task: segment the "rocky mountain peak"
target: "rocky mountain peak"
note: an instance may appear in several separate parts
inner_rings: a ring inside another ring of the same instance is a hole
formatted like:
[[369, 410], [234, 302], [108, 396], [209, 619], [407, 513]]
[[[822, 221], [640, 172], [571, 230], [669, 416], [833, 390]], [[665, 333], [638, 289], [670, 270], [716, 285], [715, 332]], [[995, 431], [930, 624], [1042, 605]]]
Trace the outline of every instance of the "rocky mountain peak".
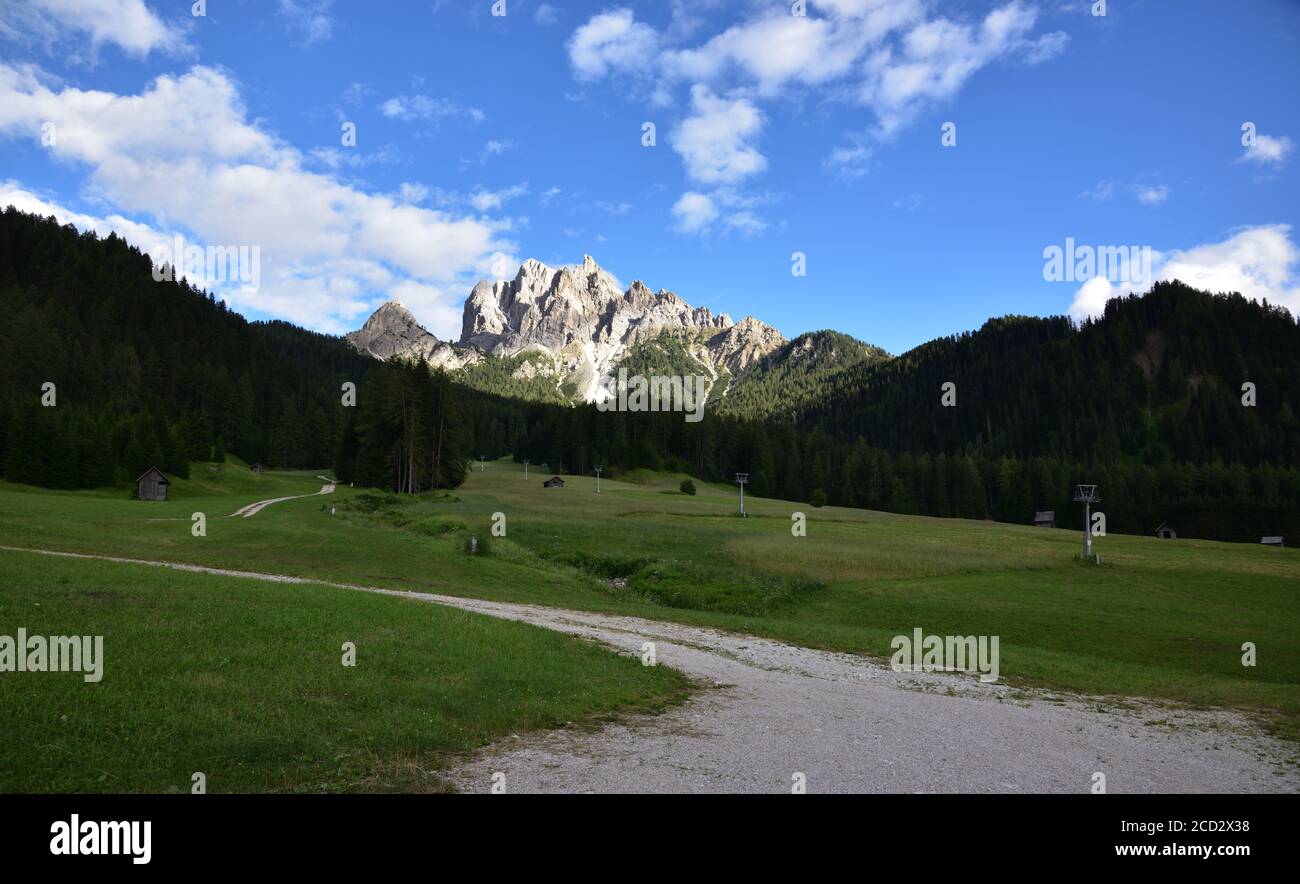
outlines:
[[417, 353], [423, 357], [440, 343], [435, 336], [422, 327], [406, 307], [400, 301], [389, 301], [378, 308], [369, 318], [360, 330], [350, 333], [346, 339], [355, 347], [383, 359], [395, 354]]
[[360, 329], [347, 335], [345, 339], [358, 350], [383, 360], [396, 356], [406, 359], [417, 359], [445, 369], [456, 369], [481, 360], [483, 354], [472, 350], [462, 350], [440, 340], [420, 324], [409, 310], [399, 301], [394, 300], [381, 305]]
[[716, 377], [725, 369], [734, 376], [786, 341], [775, 329], [750, 316], [737, 325], [727, 314], [714, 314], [707, 308], [693, 306], [667, 289], [652, 290], [638, 278], [626, 289], [590, 255], [584, 255], [582, 263], [555, 268], [533, 258], [523, 262], [512, 280], [479, 280], [464, 303], [461, 337], [454, 347], [442, 342], [421, 327], [403, 306], [392, 301], [379, 309], [361, 330], [347, 337], [356, 347], [384, 359], [396, 352], [447, 366], [455, 361], [450, 355], [481, 351], [494, 356], [509, 357], [527, 351], [543, 352], [554, 360], [557, 376], [575, 385], [580, 397], [590, 402], [598, 395], [602, 378], [611, 377], [630, 347], [665, 333], [683, 333], [699, 341], [696, 358], [702, 360], [702, 369]]
[[414, 316], [400, 300], [391, 300], [380, 306], [372, 315], [366, 324], [368, 326], [372, 324], [394, 326], [401, 326], [422, 328]]
[[764, 357], [787, 343], [786, 339], [774, 328], [752, 316], [747, 316], [735, 325], [723, 314], [728, 324], [723, 332], [710, 341], [709, 349], [717, 354], [717, 358], [735, 375], [739, 375]]

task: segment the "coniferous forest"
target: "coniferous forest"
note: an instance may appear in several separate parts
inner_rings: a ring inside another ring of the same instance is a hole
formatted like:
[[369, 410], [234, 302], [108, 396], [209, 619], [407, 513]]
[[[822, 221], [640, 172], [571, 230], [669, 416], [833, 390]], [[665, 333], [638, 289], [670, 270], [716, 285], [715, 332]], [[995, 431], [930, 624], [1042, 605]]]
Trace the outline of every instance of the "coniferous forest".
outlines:
[[[359, 377], [371, 362], [337, 339], [278, 322], [253, 324], [183, 282], [155, 282], [149, 258], [114, 236], [104, 239], [8, 208], [0, 218], [0, 332], [0, 458], [7, 480], [58, 488], [92, 487], [131, 481], [151, 464], [183, 478], [190, 462], [224, 458], [225, 453], [274, 465], [318, 467], [332, 462], [341, 419], [338, 391], [343, 380]], [[42, 404], [42, 386], [53, 383], [54, 407]]]
[[[1144, 296], [1110, 302], [1102, 319], [1077, 326], [1064, 318], [1002, 317], [973, 332], [929, 342], [895, 359], [850, 359], [838, 372], [819, 369], [816, 396], [799, 375], [769, 379], [728, 413], [687, 424], [681, 414], [600, 412], [596, 408], [532, 402], [476, 391], [424, 366], [371, 360], [338, 339], [278, 322], [250, 322], [186, 282], [155, 282], [148, 257], [113, 235], [105, 239], [10, 209], [0, 215], [0, 384], [0, 476], [9, 481], [64, 489], [124, 485], [150, 465], [184, 477], [190, 463], [234, 456], [279, 467], [334, 468], [342, 481], [411, 493], [459, 485], [471, 458], [512, 455], [557, 472], [586, 473], [601, 463], [609, 477], [641, 468], [681, 471], [708, 481], [731, 481], [735, 472], [750, 472], [752, 493], [799, 502], [1025, 523], [1039, 510], [1055, 510], [1058, 526], [1082, 528], [1082, 514], [1070, 498], [1076, 482], [1098, 484], [1109, 532], [1145, 534], [1168, 522], [1181, 536], [1257, 542], [1264, 533], [1300, 537], [1300, 329], [1284, 310], [1166, 282]], [[343, 403], [346, 382], [356, 383], [355, 407]], [[955, 405], [940, 402], [945, 383], [954, 384]], [[45, 384], [54, 384], [56, 406], [44, 406]]]

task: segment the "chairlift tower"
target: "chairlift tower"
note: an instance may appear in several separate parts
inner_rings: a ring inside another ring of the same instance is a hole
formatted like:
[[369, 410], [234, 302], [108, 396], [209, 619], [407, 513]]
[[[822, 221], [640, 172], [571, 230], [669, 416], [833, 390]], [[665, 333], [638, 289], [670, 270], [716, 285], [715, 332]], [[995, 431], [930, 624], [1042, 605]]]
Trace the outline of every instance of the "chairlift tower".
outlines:
[[603, 470], [603, 466], [595, 466], [594, 469], [596, 476], [596, 493], [599, 494], [600, 492], [600, 477]]
[[528, 459], [524, 459], [523, 463], [525, 467], [525, 479], [527, 482], [528, 476], [528, 469], [530, 461]]
[[480, 455], [480, 462], [481, 466], [480, 468], [480, 472], [485, 472], [485, 456]]
[[749, 482], [749, 473], [736, 473], [735, 476], [740, 489], [740, 499], [739, 512], [742, 517], [746, 516], [744, 505], [744, 486]]
[[1084, 549], [1085, 558], [1092, 559], [1091, 529], [1090, 508], [1092, 503], [1100, 502], [1096, 485], [1085, 485], [1081, 484], [1076, 487], [1074, 501], [1084, 503], [1085, 510], [1084, 529], [1085, 538]]

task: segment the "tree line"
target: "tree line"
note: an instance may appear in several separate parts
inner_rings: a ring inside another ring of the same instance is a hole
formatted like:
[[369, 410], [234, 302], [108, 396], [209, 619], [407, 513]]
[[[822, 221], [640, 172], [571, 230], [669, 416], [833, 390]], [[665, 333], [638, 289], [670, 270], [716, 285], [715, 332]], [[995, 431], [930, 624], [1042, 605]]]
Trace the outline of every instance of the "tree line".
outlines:
[[1049, 456], [1018, 458], [975, 451], [964, 453], [892, 452], [861, 437], [844, 440], [819, 428], [803, 429], [791, 424], [765, 424], [715, 416], [687, 425], [677, 413], [601, 413], [590, 407], [571, 409], [514, 406], [523, 422], [513, 450], [514, 459], [586, 475], [599, 463], [610, 477], [638, 469], [678, 471], [714, 482], [734, 483], [736, 472], [750, 473], [749, 493], [801, 503], [814, 501], [900, 513], [1029, 524], [1037, 511], [1054, 511], [1058, 527], [1082, 529], [1083, 509], [1071, 500], [1076, 484], [1098, 484], [1109, 533], [1150, 534], [1167, 521], [1181, 536], [1256, 542], [1262, 535], [1281, 534], [1300, 538], [1300, 468], [1270, 465], [1160, 463], [1086, 464]]
[[463, 482], [474, 436], [474, 422], [468, 418], [465, 387], [452, 383], [443, 372], [431, 370], [423, 364], [392, 359], [370, 370], [358, 390], [355, 408], [349, 408], [342, 427], [335, 464], [336, 474], [341, 480], [371, 487], [385, 487], [396, 492], [413, 494], [434, 489], [457, 487]]
[[[113, 235], [103, 238], [11, 209], [0, 215], [0, 311], [11, 320], [0, 328], [0, 473], [7, 480], [63, 489], [122, 484], [152, 465], [184, 477], [190, 463], [223, 458], [226, 452], [275, 467], [334, 468], [343, 481], [411, 493], [459, 485], [472, 458], [512, 455], [558, 472], [589, 474], [598, 463], [612, 476], [638, 469], [669, 470], [723, 483], [746, 471], [757, 495], [899, 512], [1028, 523], [1036, 510], [1054, 510], [1062, 527], [1081, 527], [1070, 489], [1080, 481], [1099, 484], [1110, 532], [1149, 533], [1166, 521], [1183, 536], [1255, 541], [1262, 534], [1300, 535], [1299, 332], [1286, 311], [1233, 296], [1214, 296], [1174, 283], [1108, 305], [1104, 318], [1077, 326], [1063, 317], [994, 319], [978, 331], [931, 342], [896, 359], [871, 358], [829, 335], [815, 342], [815, 383], [792, 364], [743, 401], [786, 403], [767, 415], [708, 412], [701, 423], [686, 423], [681, 414], [600, 412], [592, 406], [522, 401], [473, 389], [423, 365], [376, 362], [338, 339], [279, 322], [251, 323], [185, 281], [155, 282], [148, 257]], [[955, 406], [940, 403], [941, 385], [955, 382]], [[42, 384], [55, 384], [57, 406], [42, 405]], [[342, 402], [341, 386], [356, 383], [355, 408]], [[836, 351], [852, 355], [840, 371], [827, 366]], [[1255, 404], [1243, 405], [1244, 382], [1254, 384]]]
[[[859, 363], [826, 378], [822, 395], [815, 400], [790, 398], [801, 407], [775, 417], [849, 438], [861, 435], [892, 452], [977, 453], [1018, 458], [1049, 456], [1069, 462], [1113, 466], [1126, 463], [1210, 463], [1300, 466], [1300, 327], [1285, 309], [1247, 300], [1239, 294], [1218, 295], [1197, 291], [1175, 281], [1157, 283], [1149, 293], [1109, 301], [1102, 317], [1076, 325], [1067, 318], [1007, 317], [988, 321], [979, 331], [938, 339], [891, 360]], [[955, 407], [938, 407], [943, 384], [955, 384]]]
[[[184, 280], [155, 282], [149, 257], [112, 234], [105, 238], [10, 208], [0, 214], [0, 335], [0, 474], [11, 481], [66, 489], [128, 482], [155, 464], [172, 475], [185, 476], [190, 462], [223, 459], [227, 451], [247, 460], [287, 467], [319, 467], [333, 461], [342, 419], [338, 391], [343, 380], [359, 381], [372, 362], [335, 337], [312, 333], [283, 322], [252, 323]], [[43, 390], [53, 384], [52, 400]]]

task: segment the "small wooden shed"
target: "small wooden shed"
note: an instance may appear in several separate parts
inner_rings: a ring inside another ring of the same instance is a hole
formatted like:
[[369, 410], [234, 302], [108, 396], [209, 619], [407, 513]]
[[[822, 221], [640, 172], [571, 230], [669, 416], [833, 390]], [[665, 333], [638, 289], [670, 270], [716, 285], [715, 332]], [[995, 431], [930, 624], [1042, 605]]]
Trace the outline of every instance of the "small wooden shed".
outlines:
[[260, 462], [256, 462], [251, 465], [251, 470], [256, 473], [260, 474], [264, 473], [266, 469], [265, 465]]
[[1167, 523], [1162, 522], [1155, 532], [1155, 537], [1162, 539], [1176, 539], [1177, 537], [1176, 531]]
[[1283, 547], [1284, 545], [1284, 540], [1283, 536], [1265, 536], [1261, 538], [1260, 544], [1265, 545]]
[[137, 479], [137, 499], [149, 501], [167, 501], [167, 487], [171, 483], [157, 467], [151, 467]]
[[1035, 514], [1033, 522], [1036, 527], [1055, 528], [1055, 515], [1054, 511], [1040, 511]]
[[564, 480], [557, 476], [552, 476], [551, 478], [544, 481], [543, 484], [544, 488], [564, 488]]

